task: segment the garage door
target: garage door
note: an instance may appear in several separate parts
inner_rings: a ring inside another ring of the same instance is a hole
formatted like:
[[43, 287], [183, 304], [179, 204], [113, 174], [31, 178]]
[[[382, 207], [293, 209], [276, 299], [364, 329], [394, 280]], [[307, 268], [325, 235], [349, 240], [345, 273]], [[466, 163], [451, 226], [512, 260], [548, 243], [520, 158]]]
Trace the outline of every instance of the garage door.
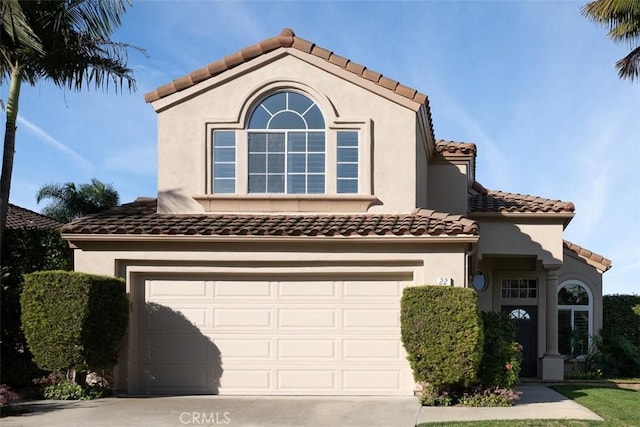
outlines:
[[384, 281], [379, 278], [351, 280], [219, 280], [155, 278], [144, 280], [144, 308], [138, 317], [137, 376], [136, 392], [154, 394], [358, 395], [412, 395], [414, 386], [411, 372], [400, 338], [399, 303], [403, 288], [409, 285], [409, 281], [390, 278]]

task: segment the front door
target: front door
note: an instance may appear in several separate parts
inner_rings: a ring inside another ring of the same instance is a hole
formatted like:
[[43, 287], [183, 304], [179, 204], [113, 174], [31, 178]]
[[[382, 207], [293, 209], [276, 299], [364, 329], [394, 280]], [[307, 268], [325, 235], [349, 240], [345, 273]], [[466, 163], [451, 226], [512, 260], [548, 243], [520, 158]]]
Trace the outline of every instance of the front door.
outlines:
[[501, 311], [516, 320], [516, 341], [522, 345], [523, 349], [523, 357], [520, 375], [522, 377], [535, 377], [537, 374], [537, 306], [503, 306]]

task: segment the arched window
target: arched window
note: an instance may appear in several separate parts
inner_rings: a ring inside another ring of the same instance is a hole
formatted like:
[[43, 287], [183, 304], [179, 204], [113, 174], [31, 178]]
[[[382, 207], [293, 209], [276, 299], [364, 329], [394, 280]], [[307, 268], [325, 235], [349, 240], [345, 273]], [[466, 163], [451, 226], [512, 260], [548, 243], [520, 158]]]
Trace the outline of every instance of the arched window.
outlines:
[[522, 319], [527, 320], [531, 319], [530, 315], [526, 310], [521, 308], [518, 308], [511, 311], [508, 316], [509, 318], [517, 320], [518, 319]]
[[593, 299], [589, 288], [583, 283], [577, 280], [570, 280], [561, 283], [558, 289], [558, 338], [559, 350], [561, 354], [573, 356], [573, 357], [587, 354], [589, 349], [591, 338], [593, 334]]
[[247, 131], [248, 141], [248, 193], [325, 194], [326, 153], [325, 121], [319, 108], [311, 99], [297, 92], [288, 91], [273, 94], [265, 98], [255, 107], [250, 117]]
[[[371, 195], [370, 169], [370, 145], [362, 142], [368, 140], [367, 121], [342, 121], [336, 124], [330, 114], [327, 121], [320, 108], [321, 104], [297, 89], [291, 88], [270, 92], [257, 100], [248, 112], [245, 123], [209, 123], [211, 131], [209, 190], [214, 196], [233, 193], [240, 195], [253, 194], [248, 200], [256, 201], [263, 195], [276, 205], [275, 200], [285, 200], [286, 210], [292, 209], [288, 199], [321, 200], [317, 195]], [[353, 198], [352, 202], [360, 210], [364, 201]], [[221, 206], [218, 199], [216, 206]], [[345, 197], [341, 203], [350, 198]]]

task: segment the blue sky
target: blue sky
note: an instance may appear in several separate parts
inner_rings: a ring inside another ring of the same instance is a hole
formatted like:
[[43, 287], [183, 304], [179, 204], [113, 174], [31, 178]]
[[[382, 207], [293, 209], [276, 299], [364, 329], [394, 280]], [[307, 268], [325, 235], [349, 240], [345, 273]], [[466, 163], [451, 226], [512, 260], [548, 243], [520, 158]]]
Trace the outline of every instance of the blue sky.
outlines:
[[[152, 108], [143, 101], [143, 94], [235, 51], [291, 28], [300, 36], [429, 95], [436, 137], [478, 144], [477, 179], [487, 188], [575, 202], [577, 213], [565, 233], [567, 239], [613, 260], [614, 267], [604, 275], [605, 293], [640, 293], [640, 84], [618, 79], [613, 64], [629, 50], [606, 39], [606, 29], [587, 21], [579, 11], [584, 2], [560, 1], [239, 2], [135, 0], [120, 29], [112, 38], [146, 48], [149, 58], [132, 51], [129, 62], [137, 77], [138, 91], [134, 94], [97, 91], [68, 92], [43, 82], [34, 87], [23, 86], [10, 202], [38, 211], [43, 208], [34, 201], [37, 188], [50, 182], [88, 182], [93, 177], [114, 185], [126, 203], [140, 196], [156, 196], [156, 118]], [[8, 86], [0, 86], [0, 96], [6, 100]]]

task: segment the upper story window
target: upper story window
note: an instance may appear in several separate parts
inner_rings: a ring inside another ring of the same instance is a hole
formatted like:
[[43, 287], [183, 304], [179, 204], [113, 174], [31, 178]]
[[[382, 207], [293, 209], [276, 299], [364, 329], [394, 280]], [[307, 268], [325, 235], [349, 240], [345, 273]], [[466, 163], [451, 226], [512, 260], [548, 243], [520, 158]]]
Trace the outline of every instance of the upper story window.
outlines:
[[215, 131], [213, 134], [213, 191], [216, 193], [234, 193], [236, 190], [236, 149], [235, 132], [231, 131]]
[[295, 92], [278, 92], [264, 99], [255, 107], [250, 118], [247, 133], [248, 155], [248, 193], [324, 194], [326, 185], [326, 139], [325, 122], [318, 106], [311, 100], [305, 96]]
[[[325, 116], [319, 107], [331, 108], [329, 102], [325, 105], [296, 88], [271, 92], [253, 103], [246, 116], [238, 115], [243, 120], [208, 123], [207, 164], [208, 169], [206, 191], [212, 196], [203, 195], [200, 199], [207, 210], [235, 211], [248, 205], [253, 209], [274, 211], [298, 209], [290, 200], [305, 199], [305, 209], [327, 209], [327, 200], [339, 200], [341, 210], [348, 205], [350, 210], [366, 211], [375, 198], [371, 194], [371, 148], [370, 121], [366, 119], [357, 120], [333, 117], [331, 109]], [[250, 197], [230, 197], [232, 195]]]
[[358, 194], [359, 158], [359, 140], [357, 131], [342, 130], [337, 132], [337, 194]]

